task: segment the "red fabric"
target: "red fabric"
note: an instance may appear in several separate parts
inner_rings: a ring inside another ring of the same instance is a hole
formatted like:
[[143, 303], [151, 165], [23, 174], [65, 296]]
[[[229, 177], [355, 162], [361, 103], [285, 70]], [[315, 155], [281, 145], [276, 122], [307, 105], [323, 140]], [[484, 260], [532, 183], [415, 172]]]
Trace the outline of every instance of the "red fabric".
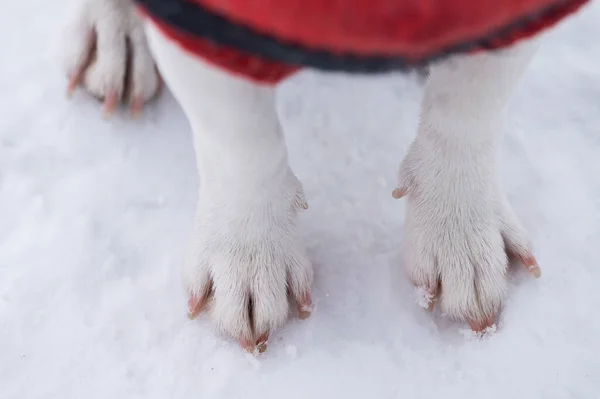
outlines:
[[150, 19], [163, 33], [176, 42], [186, 50], [200, 56], [204, 59], [222, 68], [234, 73], [263, 84], [275, 84], [299, 70], [300, 68], [282, 63], [269, 61], [257, 56], [245, 53], [232, 49], [217, 45], [207, 40], [188, 35], [168, 25], [153, 18]]
[[[257, 31], [315, 49], [325, 49], [333, 53], [344, 52], [366, 55], [397, 55], [416, 60], [436, 54], [451, 46], [477, 40], [488, 36], [494, 30], [508, 26], [523, 16], [532, 15], [558, 2], [554, 0], [188, 0], [227, 17], [231, 21], [251, 27]], [[231, 71], [261, 82], [274, 83], [294, 72], [297, 68], [269, 61], [233, 50], [216, 46], [202, 39], [188, 36], [158, 21], [154, 21], [162, 31], [187, 49]], [[503, 47], [523, 38], [531, 36], [552, 25], [585, 4], [588, 0], [567, 0], [554, 12], [497, 37], [492, 43], [493, 48]]]
[[[301, 43], [309, 47], [326, 49], [333, 52], [351, 52], [363, 54], [399, 54], [421, 57], [436, 49], [484, 36], [494, 29], [506, 26], [520, 16], [529, 15], [558, 2], [556, 0], [190, 0], [235, 21], [284, 40]], [[575, 5], [585, 1], [565, 1]], [[540, 21], [541, 27], [549, 21]]]

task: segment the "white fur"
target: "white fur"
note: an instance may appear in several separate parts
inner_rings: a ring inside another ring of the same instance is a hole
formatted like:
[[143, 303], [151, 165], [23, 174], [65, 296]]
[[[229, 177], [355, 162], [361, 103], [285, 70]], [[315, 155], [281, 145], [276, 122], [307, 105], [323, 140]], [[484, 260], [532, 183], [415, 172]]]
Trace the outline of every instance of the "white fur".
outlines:
[[[66, 34], [65, 40], [67, 44], [65, 57], [66, 71], [70, 75], [85, 63], [92, 48], [96, 45], [96, 60], [90, 64], [85, 73], [83, 80], [84, 87], [97, 97], [103, 98], [108, 90], [114, 90], [120, 99], [128, 88], [130, 98], [140, 97], [146, 102], [155, 96], [160, 86], [160, 79], [156, 70], [153, 59], [148, 47], [141, 18], [137, 14], [130, 0], [85, 0], [77, 11], [75, 17]], [[130, 63], [131, 87], [125, 88], [125, 77], [128, 63]], [[127, 42], [129, 43], [130, 59], [128, 59]]]
[[408, 200], [404, 256], [409, 276], [422, 294], [423, 290], [436, 296], [441, 281], [441, 307], [451, 316], [472, 321], [492, 320], [500, 308], [507, 286], [507, 259], [504, 242], [513, 253], [526, 257], [529, 253], [529, 243], [523, 229], [498, 186], [497, 163], [505, 107], [535, 48], [532, 43], [525, 43], [501, 52], [454, 57], [432, 67], [430, 79], [425, 90], [419, 132], [401, 166], [399, 176], [399, 189], [407, 193]]
[[[183, 276], [189, 294], [199, 296], [211, 289], [214, 295], [210, 308], [213, 319], [222, 330], [240, 339], [250, 339], [283, 323], [288, 313], [287, 287], [298, 300], [311, 289], [312, 269], [296, 229], [296, 213], [306, 206], [301, 186], [289, 167], [283, 137], [276, 113], [273, 89], [254, 84], [220, 70], [199, 58], [187, 54], [150, 25], [147, 30], [150, 44], [164, 78], [183, 108], [193, 129], [201, 187], [195, 222]], [[500, 309], [507, 287], [507, 250], [525, 257], [531, 251], [527, 236], [498, 186], [496, 168], [505, 106], [535, 47], [527, 43], [502, 52], [454, 57], [432, 67], [424, 98], [419, 133], [401, 166], [399, 177], [399, 191], [408, 197], [405, 248], [407, 271], [426, 307], [438, 296], [443, 310], [452, 316], [474, 322], [485, 322], [493, 318]], [[139, 29], [139, 21], [131, 13], [129, 0], [88, 0], [79, 22], [80, 34], [94, 25], [99, 34], [99, 63], [89, 77], [89, 86], [97, 90], [122, 82], [124, 60], [123, 39], [127, 35], [140, 51], [139, 64], [149, 71], [151, 60]], [[251, 299], [254, 311], [252, 327], [248, 310]], [[140, 78], [141, 86], [147, 87], [147, 78]]]
[[194, 229], [183, 273], [184, 281], [190, 294], [202, 296], [211, 280], [214, 297], [211, 307], [212, 318], [221, 329], [237, 338], [252, 339], [248, 310], [249, 298], [253, 303], [254, 334], [258, 336], [282, 324], [288, 315], [287, 287], [299, 302], [303, 295], [309, 292], [312, 281], [312, 268], [296, 229], [297, 212], [307, 207], [301, 185], [289, 167], [284, 140], [275, 109], [275, 94], [272, 88], [259, 86], [235, 77], [185, 52], [150, 25], [147, 31], [150, 44], [166, 83], [180, 103], [192, 126], [201, 185]]

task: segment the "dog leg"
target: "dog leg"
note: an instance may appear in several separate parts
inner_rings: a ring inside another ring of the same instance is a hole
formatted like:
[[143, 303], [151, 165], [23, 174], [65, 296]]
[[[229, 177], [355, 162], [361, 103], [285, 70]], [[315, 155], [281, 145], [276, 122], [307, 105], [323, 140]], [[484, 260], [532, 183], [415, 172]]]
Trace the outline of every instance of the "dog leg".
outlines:
[[406, 195], [407, 200], [405, 263], [409, 277], [417, 288], [421, 304], [430, 310], [437, 299], [443, 312], [455, 318], [468, 321], [474, 331], [480, 332], [493, 327], [507, 289], [507, 255], [520, 259], [537, 278], [541, 273], [532, 254], [527, 236], [499, 187], [497, 175], [497, 161], [501, 139], [503, 116], [508, 101], [535, 49], [534, 43], [525, 43], [501, 52], [454, 57], [444, 62], [432, 66], [430, 80], [426, 86], [418, 134], [400, 168], [399, 187], [393, 192], [396, 199]]
[[120, 101], [128, 102], [133, 116], [137, 116], [141, 111], [144, 104], [156, 96], [160, 87], [160, 78], [156, 69], [146, 41], [142, 22], [135, 10], [131, 0], [86, 0], [77, 11], [73, 22], [68, 28], [64, 39], [66, 43], [65, 56], [66, 69], [69, 80], [68, 91], [70, 95], [80, 84], [94, 96], [104, 101], [104, 114], [108, 117], [113, 113]]
[[296, 228], [297, 213], [307, 207], [301, 184], [290, 169], [283, 136], [275, 108], [275, 93], [272, 87], [258, 85], [225, 72], [186, 52], [156, 29], [152, 24], [147, 24], [148, 39], [164, 79], [186, 113], [194, 133], [194, 140], [201, 185], [194, 228], [183, 276], [189, 297], [189, 312], [192, 317], [206, 309], [221, 330], [239, 340], [242, 346], [249, 351], [263, 350], [270, 331], [286, 321], [289, 308], [288, 299], [296, 304], [302, 317], [306, 317], [311, 309], [310, 287], [312, 282], [312, 268]]

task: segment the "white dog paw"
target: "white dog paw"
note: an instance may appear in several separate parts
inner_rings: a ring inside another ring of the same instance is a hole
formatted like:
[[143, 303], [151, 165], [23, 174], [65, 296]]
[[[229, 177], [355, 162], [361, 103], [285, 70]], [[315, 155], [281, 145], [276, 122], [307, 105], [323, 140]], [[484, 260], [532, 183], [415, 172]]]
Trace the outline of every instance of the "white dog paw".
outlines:
[[160, 92], [161, 80], [147, 44], [142, 22], [130, 0], [86, 0], [78, 11], [72, 25], [70, 26], [64, 39], [66, 46], [65, 57], [66, 71], [69, 78], [68, 91], [70, 95], [80, 84], [92, 95], [104, 101], [104, 113], [107, 117], [111, 115], [121, 101], [128, 103], [133, 116], [137, 116], [142, 110], [144, 104], [153, 99]]
[[507, 202], [499, 192], [489, 160], [494, 158], [484, 151], [446, 147], [444, 143], [433, 143], [417, 138], [401, 166], [399, 187], [392, 193], [395, 198], [404, 197], [408, 198], [404, 255], [407, 274], [417, 290], [418, 303], [429, 310], [433, 309], [435, 302], [439, 303], [443, 312], [454, 318], [468, 322], [473, 331], [480, 333], [494, 328], [496, 317], [500, 311], [507, 287], [508, 256], [521, 261], [535, 277], [540, 277], [540, 270], [531, 252], [527, 235]]
[[288, 316], [290, 304], [296, 305], [301, 319], [308, 317], [312, 308], [310, 289], [313, 277], [312, 267], [296, 229], [296, 218], [299, 211], [308, 207], [300, 184], [291, 171], [281, 183], [269, 182], [268, 187], [262, 186], [260, 190], [244, 188], [221, 188], [202, 187], [190, 248], [183, 272], [183, 280], [189, 295], [188, 308], [190, 318], [195, 318], [202, 310], [207, 312], [219, 330], [238, 340], [244, 349], [251, 352], [264, 352], [270, 332], [284, 323]]

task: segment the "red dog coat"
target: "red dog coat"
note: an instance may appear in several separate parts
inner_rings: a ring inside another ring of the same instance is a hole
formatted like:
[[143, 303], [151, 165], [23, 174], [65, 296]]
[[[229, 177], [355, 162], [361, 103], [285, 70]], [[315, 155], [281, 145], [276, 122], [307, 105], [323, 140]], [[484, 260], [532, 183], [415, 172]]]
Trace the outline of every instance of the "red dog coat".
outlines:
[[142, 9], [165, 34], [188, 50], [230, 71], [264, 83], [275, 83], [304, 66], [328, 70], [371, 73], [414, 68], [438, 58], [452, 54], [502, 48], [524, 38], [529, 37], [554, 24], [580, 8], [587, 0], [136, 0]]

